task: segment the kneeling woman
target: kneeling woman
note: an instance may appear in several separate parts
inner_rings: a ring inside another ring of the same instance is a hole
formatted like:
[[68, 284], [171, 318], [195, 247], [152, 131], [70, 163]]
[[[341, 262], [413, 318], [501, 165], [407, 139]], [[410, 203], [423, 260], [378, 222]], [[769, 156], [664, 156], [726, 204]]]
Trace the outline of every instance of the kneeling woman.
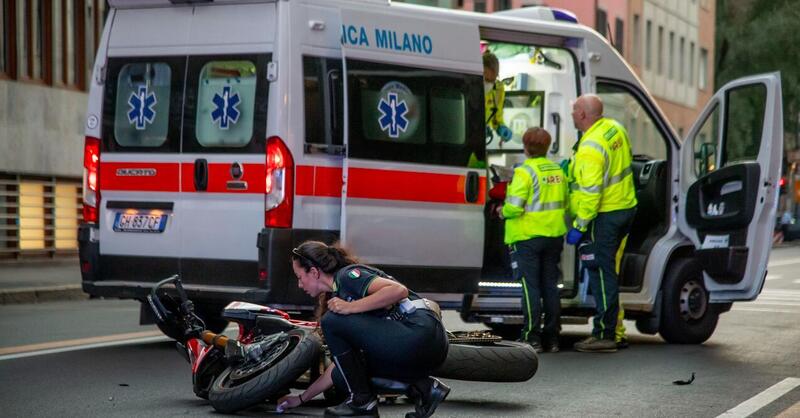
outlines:
[[435, 312], [428, 308], [421, 298], [390, 276], [375, 268], [360, 264], [342, 248], [315, 241], [306, 241], [292, 251], [292, 263], [299, 287], [312, 297], [325, 293], [331, 293], [326, 303], [327, 311], [321, 319], [321, 328], [335, 362], [302, 395], [283, 397], [279, 402], [284, 408], [293, 408], [309, 400], [333, 385], [334, 381], [342, 382], [350, 397], [340, 405], [326, 409], [325, 416], [378, 416], [377, 399], [370, 383], [370, 378], [377, 377], [399, 380], [410, 384], [409, 394], [416, 401], [416, 413], [408, 415], [422, 418], [430, 416], [449, 392], [450, 388], [428, 375], [446, 359], [448, 345], [445, 330]]

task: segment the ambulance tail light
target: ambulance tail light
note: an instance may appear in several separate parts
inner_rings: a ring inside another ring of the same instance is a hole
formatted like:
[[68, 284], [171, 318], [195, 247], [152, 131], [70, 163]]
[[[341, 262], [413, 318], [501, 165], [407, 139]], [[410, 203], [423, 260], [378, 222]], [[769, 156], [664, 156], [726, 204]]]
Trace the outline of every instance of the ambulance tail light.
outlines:
[[98, 222], [98, 216], [100, 201], [99, 176], [100, 146], [100, 140], [97, 138], [85, 136], [83, 182], [83, 221], [87, 223], [94, 223]]
[[267, 141], [266, 150], [265, 227], [280, 228], [288, 228], [292, 226], [294, 173], [294, 163], [290, 151], [279, 137], [269, 137]]

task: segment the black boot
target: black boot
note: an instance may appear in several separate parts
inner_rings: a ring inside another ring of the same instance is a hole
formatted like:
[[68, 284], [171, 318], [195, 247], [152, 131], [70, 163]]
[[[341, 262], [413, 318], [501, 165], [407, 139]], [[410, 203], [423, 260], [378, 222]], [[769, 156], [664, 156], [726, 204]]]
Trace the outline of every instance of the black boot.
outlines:
[[432, 416], [438, 406], [449, 394], [450, 388], [436, 378], [430, 377], [421, 379], [412, 385], [413, 389], [412, 391], [415, 404], [415, 412], [406, 414], [406, 418], [427, 418]]
[[325, 410], [324, 417], [335, 417], [339, 416], [358, 417], [378, 417], [377, 399], [371, 391], [369, 379], [366, 373], [365, 367], [358, 353], [351, 351], [339, 356], [334, 356], [334, 360], [347, 385], [350, 396], [346, 401], [334, 407], [330, 407]]

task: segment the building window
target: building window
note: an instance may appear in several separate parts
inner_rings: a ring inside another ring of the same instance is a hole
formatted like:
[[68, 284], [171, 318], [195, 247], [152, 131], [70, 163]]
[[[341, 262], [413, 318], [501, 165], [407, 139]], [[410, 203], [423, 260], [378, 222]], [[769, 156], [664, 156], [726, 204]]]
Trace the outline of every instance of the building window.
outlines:
[[700, 51], [699, 67], [698, 72], [698, 88], [703, 89], [707, 89], [707, 79], [708, 57], [708, 52], [705, 48], [701, 48]]
[[646, 47], [645, 54], [645, 67], [648, 71], [652, 69], [652, 22], [649, 20], [647, 20], [646, 25], [646, 38], [645, 49]]
[[0, 78], [14, 78], [16, 74], [16, 56], [17, 52], [16, 43], [16, 32], [17, 22], [15, 18], [16, 14], [16, 2], [10, 1], [2, 1], [0, 4]]
[[680, 40], [679, 55], [679, 79], [680, 83], [683, 83], [685, 79], [685, 38], [681, 36]]
[[670, 31], [669, 38], [669, 48], [668, 77], [670, 80], [674, 79], [675, 55], [675, 36], [674, 32]]
[[689, 86], [694, 86], [694, 80], [695, 50], [695, 46], [694, 42], [690, 42], [689, 61], [689, 67], [688, 82]]
[[615, 22], [615, 37], [614, 42], [615, 40], [616, 47], [620, 54], [624, 54], [624, 23], [622, 19], [616, 17]]
[[511, 8], [511, 0], [495, 0], [494, 7], [494, 11], [506, 10]]
[[598, 8], [596, 12], [596, 29], [603, 37], [607, 37], [607, 14], [605, 10]]
[[486, 0], [475, 0], [474, 3], [474, 11], [477, 12], [486, 12]]
[[656, 50], [658, 55], [657, 72], [659, 75], [663, 75], [664, 47], [664, 30], [663, 26], [659, 26], [658, 31], [658, 45]]
[[640, 23], [640, 16], [636, 13], [633, 18], [633, 58], [633, 62], [640, 66], [641, 54], [641, 43], [640, 36], [641, 38], [640, 30], [641, 32]]

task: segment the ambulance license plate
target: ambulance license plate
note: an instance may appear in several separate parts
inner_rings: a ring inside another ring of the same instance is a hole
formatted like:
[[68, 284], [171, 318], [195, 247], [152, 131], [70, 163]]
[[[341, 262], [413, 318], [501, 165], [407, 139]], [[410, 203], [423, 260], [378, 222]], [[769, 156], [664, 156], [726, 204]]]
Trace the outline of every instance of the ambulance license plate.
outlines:
[[156, 233], [162, 233], [165, 229], [166, 223], [168, 216], [165, 214], [152, 215], [154, 214], [122, 213], [120, 212], [116, 214], [113, 230], [117, 232], [133, 232]]

